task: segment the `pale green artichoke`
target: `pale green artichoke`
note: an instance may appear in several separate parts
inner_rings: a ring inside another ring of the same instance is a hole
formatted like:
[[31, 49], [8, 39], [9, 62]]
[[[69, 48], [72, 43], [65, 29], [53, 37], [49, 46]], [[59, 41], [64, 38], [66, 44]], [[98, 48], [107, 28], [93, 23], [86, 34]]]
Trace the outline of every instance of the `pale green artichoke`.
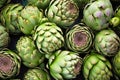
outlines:
[[27, 69], [29, 70], [25, 73], [24, 78], [23, 80], [50, 80], [50, 77], [46, 70], [45, 70], [38, 68], [34, 68], [32, 69]]
[[107, 28], [109, 25], [109, 21], [112, 17], [114, 12], [113, 9], [111, 2], [108, 0], [93, 0], [93, 1], [87, 4], [84, 9], [83, 14], [83, 20], [87, 26], [88, 26], [92, 29], [95, 30], [99, 30]]
[[23, 10], [21, 11], [19, 16], [18, 17], [18, 21], [20, 29], [24, 34], [29, 35], [33, 34], [34, 30], [35, 27], [39, 25], [40, 22], [43, 17], [43, 13], [35, 6], [25, 6]]
[[24, 36], [20, 37], [20, 38], [17, 42], [16, 46], [18, 53], [21, 58], [24, 65], [28, 67], [33, 68], [39, 65], [43, 62], [45, 57], [44, 56], [44, 55], [39, 52], [36, 47], [34, 43], [34, 42], [30, 36]]
[[105, 29], [107, 30], [102, 30], [98, 33], [97, 34], [95, 38], [94, 45], [95, 43], [95, 49], [100, 53], [106, 56], [114, 56], [119, 49], [120, 45], [120, 39], [116, 33], [112, 30], [108, 29], [110, 30]]
[[13, 76], [17, 76], [19, 73], [21, 65], [21, 60], [19, 56], [14, 52], [10, 50], [6, 49], [7, 50], [1, 50], [0, 53], [0, 78], [3, 79], [7, 79], [13, 77]]
[[6, 4], [10, 2], [12, 0], [0, 0], [0, 8], [4, 6]]
[[13, 35], [17, 34], [20, 34], [21, 32], [19, 29], [19, 24], [17, 19], [18, 19], [19, 12], [23, 9], [23, 6], [19, 4], [9, 4], [3, 8], [0, 14], [0, 19], [3, 26], [4, 26], [9, 30], [10, 34], [15, 34]]
[[77, 55], [77, 53], [69, 51], [63, 50], [65, 51], [59, 50], [55, 52], [53, 53], [55, 54], [52, 54], [48, 61], [48, 62], [47, 66], [50, 71], [50, 73], [55, 80], [63, 80], [76, 78], [77, 75], [80, 74], [82, 63], [82, 58]]
[[46, 53], [49, 54], [56, 50], [57, 50], [64, 46], [64, 42], [63, 33], [61, 29], [54, 23], [49, 22], [45, 22], [43, 23], [36, 28], [35, 31], [34, 35], [33, 35], [35, 43], [41, 53], [46, 54]]
[[5, 27], [0, 24], [0, 50], [6, 47], [8, 47], [8, 45], [10, 41], [10, 39], [9, 34]]
[[77, 5], [74, 1], [70, 0], [51, 0], [50, 4], [49, 5], [49, 6], [46, 11], [46, 15], [50, 21], [55, 23], [62, 28], [66, 28], [73, 24], [78, 17], [79, 15], [79, 9]]
[[111, 68], [112, 69], [110, 62], [103, 56], [98, 54], [99, 53], [92, 52], [91, 54], [86, 56], [83, 61], [83, 73], [85, 80], [110, 80], [110, 79], [112, 76]]
[[69, 29], [65, 36], [66, 46], [67, 48], [75, 52], [83, 53], [88, 52], [93, 43], [94, 34], [93, 33], [90, 28], [85, 25], [82, 23], [74, 25], [70, 30]]

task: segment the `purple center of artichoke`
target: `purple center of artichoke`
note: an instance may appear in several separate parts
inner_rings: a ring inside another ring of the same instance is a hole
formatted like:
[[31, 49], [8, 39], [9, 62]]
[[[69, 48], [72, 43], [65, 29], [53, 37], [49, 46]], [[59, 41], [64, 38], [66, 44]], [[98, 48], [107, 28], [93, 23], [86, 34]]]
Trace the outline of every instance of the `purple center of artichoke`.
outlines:
[[69, 2], [68, 8], [68, 12], [69, 10], [71, 14], [76, 14], [77, 10], [76, 6], [74, 5], [76, 4], [70, 3]]
[[82, 62], [78, 61], [76, 65], [75, 64], [74, 72], [77, 76], [81, 70], [81, 66]]
[[76, 32], [74, 35], [74, 44], [78, 46], [84, 46], [85, 45], [87, 41], [87, 37], [86, 34], [85, 34], [81, 32]]
[[0, 70], [5, 73], [9, 73], [10, 72], [12, 67], [13, 67], [13, 65], [12, 61], [10, 57], [5, 55], [6, 54], [1, 54], [0, 57]]

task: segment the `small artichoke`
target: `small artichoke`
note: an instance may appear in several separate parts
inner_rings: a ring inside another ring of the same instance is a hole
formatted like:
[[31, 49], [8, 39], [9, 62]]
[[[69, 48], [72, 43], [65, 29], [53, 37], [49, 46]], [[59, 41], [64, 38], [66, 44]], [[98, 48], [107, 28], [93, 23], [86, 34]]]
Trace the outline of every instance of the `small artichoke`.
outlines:
[[92, 52], [91, 54], [86, 56], [83, 61], [83, 73], [85, 80], [110, 80], [110, 79], [112, 76], [111, 68], [112, 68], [110, 63], [104, 56], [97, 54], [99, 53]]
[[33, 68], [39, 65], [43, 62], [45, 57], [44, 56], [44, 55], [39, 52], [36, 47], [33, 40], [32, 40], [30, 36], [29, 37], [27, 36], [24, 36], [20, 37], [20, 38], [17, 42], [16, 46], [18, 53], [21, 58], [24, 65], [28, 67]]
[[19, 56], [14, 52], [10, 50], [6, 49], [7, 50], [1, 50], [0, 53], [0, 78], [2, 79], [6, 79], [10, 78], [14, 76], [17, 76], [19, 73], [21, 64], [21, 60]]
[[19, 12], [23, 9], [23, 6], [19, 4], [9, 4], [5, 6], [2, 10], [0, 14], [0, 19], [3, 26], [4, 26], [9, 30], [10, 34], [14, 34], [14, 35], [22, 33], [21, 32], [19, 29], [19, 24], [17, 19], [18, 19]]
[[98, 33], [97, 34], [95, 38], [94, 45], [95, 43], [95, 49], [100, 53], [106, 56], [114, 56], [119, 49], [120, 45], [120, 39], [116, 33], [112, 30], [108, 29], [109, 30], [105, 29], [107, 30], [102, 30]]
[[34, 69], [30, 69], [25, 73], [24, 78], [23, 80], [50, 80], [50, 77], [46, 70], [43, 70], [39, 68], [32, 68]]
[[51, 0], [50, 4], [49, 5], [49, 6], [46, 11], [46, 15], [50, 21], [55, 23], [62, 28], [66, 28], [73, 24], [78, 17], [79, 15], [79, 9], [77, 5], [74, 1], [70, 0]]
[[88, 26], [92, 29], [95, 30], [99, 30], [107, 28], [109, 25], [109, 21], [112, 17], [113, 15], [113, 11], [114, 13], [113, 8], [111, 2], [108, 0], [95, 0], [91, 2], [86, 5], [83, 12], [83, 20], [87, 26]]
[[66, 35], [65, 39], [67, 48], [75, 52], [80, 52], [78, 53], [87, 52], [89, 50], [92, 45], [93, 41], [94, 35], [90, 28], [85, 25], [81, 23], [79, 24], [74, 25], [69, 31], [68, 29], [68, 33], [67, 31]]
[[5, 27], [0, 24], [0, 50], [6, 47], [8, 47], [8, 45], [10, 41], [10, 39], [9, 34]]
[[6, 4], [10, 2], [12, 0], [0, 0], [0, 8], [4, 6]]
[[50, 0], [26, 0], [29, 2], [26, 4], [30, 5], [34, 5], [38, 7], [40, 9], [45, 9], [49, 6]]
[[43, 17], [43, 13], [35, 6], [25, 6], [23, 10], [21, 11], [19, 16], [18, 17], [18, 21], [20, 29], [24, 34], [29, 35], [33, 34], [35, 26], [39, 25], [40, 22]]
[[35, 29], [35, 32], [33, 36], [34, 38], [35, 43], [38, 48], [40, 52], [46, 54], [47, 52], [47, 54], [51, 53], [56, 50], [57, 50], [62, 47], [64, 46], [64, 42], [63, 33], [61, 29], [54, 23], [50, 22], [46, 22], [41, 24]]
[[81, 69], [82, 62], [82, 58], [77, 55], [77, 53], [69, 51], [63, 50], [65, 51], [59, 50], [57, 51], [53, 54], [51, 55], [48, 61], [47, 67], [49, 68], [50, 72], [50, 73], [54, 79], [58, 80], [71, 79], [76, 78], [76, 76], [80, 73]]

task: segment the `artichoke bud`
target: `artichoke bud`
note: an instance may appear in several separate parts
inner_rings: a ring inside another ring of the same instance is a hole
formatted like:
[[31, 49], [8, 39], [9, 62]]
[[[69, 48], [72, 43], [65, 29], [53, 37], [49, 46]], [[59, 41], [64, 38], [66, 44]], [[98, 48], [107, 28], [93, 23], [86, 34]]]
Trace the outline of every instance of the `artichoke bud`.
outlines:
[[3, 79], [7, 79], [18, 75], [20, 70], [21, 63], [21, 59], [20, 58], [17, 54], [12, 51], [8, 50], [3, 50], [1, 51], [0, 52], [0, 78]]
[[68, 33], [67, 31], [65, 39], [66, 43], [66, 47], [71, 50], [75, 52], [80, 52], [80, 53], [84, 52], [88, 52], [91, 46], [92, 46], [94, 35], [91, 29], [82, 23], [74, 25], [69, 31], [68, 29]]
[[63, 50], [65, 51], [59, 50], [57, 51], [53, 54], [51, 55], [48, 61], [47, 67], [49, 68], [50, 72], [50, 73], [54, 79], [58, 80], [71, 79], [76, 78], [77, 75], [80, 74], [82, 62], [82, 58], [77, 55], [77, 53], [69, 51], [67, 51]]
[[107, 56], [114, 56], [119, 49], [120, 45], [120, 39], [118, 35], [112, 30], [108, 29], [110, 30], [105, 29], [107, 30], [102, 30], [98, 33], [97, 34], [95, 38], [94, 45], [95, 43], [95, 48], [99, 53], [104, 55]]

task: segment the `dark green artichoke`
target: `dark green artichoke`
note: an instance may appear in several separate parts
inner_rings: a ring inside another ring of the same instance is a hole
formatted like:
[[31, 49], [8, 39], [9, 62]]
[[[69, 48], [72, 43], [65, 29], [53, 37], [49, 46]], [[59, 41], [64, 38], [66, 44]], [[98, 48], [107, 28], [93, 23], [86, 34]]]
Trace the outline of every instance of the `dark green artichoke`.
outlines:
[[114, 13], [113, 8], [111, 2], [108, 0], [93, 0], [93, 1], [87, 4], [84, 9], [83, 14], [83, 20], [87, 26], [88, 26], [92, 29], [95, 30], [99, 30], [107, 28], [109, 25], [109, 21], [112, 17], [113, 15], [113, 11]]
[[110, 30], [105, 29], [107, 30], [102, 30], [98, 33], [97, 34], [95, 38], [94, 45], [95, 43], [95, 49], [100, 53], [106, 56], [114, 56], [119, 49], [120, 45], [120, 39], [116, 33], [112, 30], [108, 29]]
[[16, 35], [14, 34], [18, 34], [22, 32], [19, 30], [19, 24], [17, 19], [18, 19], [19, 12], [23, 9], [23, 6], [19, 4], [9, 4], [3, 8], [0, 14], [0, 18], [2, 25], [6, 27], [9, 31], [10, 33]]
[[69, 51], [63, 50], [65, 51], [59, 50], [55, 52], [53, 52], [55, 53], [51, 55], [48, 61], [48, 65], [47, 65], [50, 71], [50, 73], [55, 80], [63, 80], [76, 78], [77, 75], [80, 74], [82, 63], [82, 58], [77, 55], [77, 53]]
[[112, 76], [111, 68], [112, 69], [110, 62], [103, 56], [98, 54], [99, 53], [92, 52], [91, 54], [86, 56], [83, 61], [83, 73], [85, 80], [110, 80], [110, 79]]
[[1, 50], [0, 53], [0, 78], [3, 79], [7, 79], [18, 75], [20, 70], [21, 62], [21, 60], [19, 56], [14, 52], [10, 50], [6, 49], [7, 50]]
[[43, 62], [45, 57], [44, 56], [44, 55], [39, 52], [36, 47], [33, 40], [32, 40], [30, 36], [29, 37], [27, 36], [24, 36], [20, 37], [20, 38], [17, 42], [16, 47], [18, 51], [18, 53], [21, 58], [24, 65], [31, 68], [35, 67], [39, 65]]
[[25, 73], [24, 78], [23, 80], [50, 80], [50, 77], [46, 70], [43, 70], [39, 68], [32, 68], [34, 69], [30, 69]]
[[79, 9], [75, 2], [71, 0], [51, 0], [50, 4], [49, 5], [49, 6], [46, 11], [46, 15], [50, 21], [55, 23], [62, 28], [66, 28], [74, 23], [77, 18], [78, 18], [79, 14]]
[[75, 52], [77, 52], [81, 53], [89, 51], [90, 47], [92, 46], [94, 35], [90, 28], [85, 25], [81, 23], [79, 24], [77, 24], [72, 27], [66, 34], [66, 35], [65, 39], [67, 48]]

